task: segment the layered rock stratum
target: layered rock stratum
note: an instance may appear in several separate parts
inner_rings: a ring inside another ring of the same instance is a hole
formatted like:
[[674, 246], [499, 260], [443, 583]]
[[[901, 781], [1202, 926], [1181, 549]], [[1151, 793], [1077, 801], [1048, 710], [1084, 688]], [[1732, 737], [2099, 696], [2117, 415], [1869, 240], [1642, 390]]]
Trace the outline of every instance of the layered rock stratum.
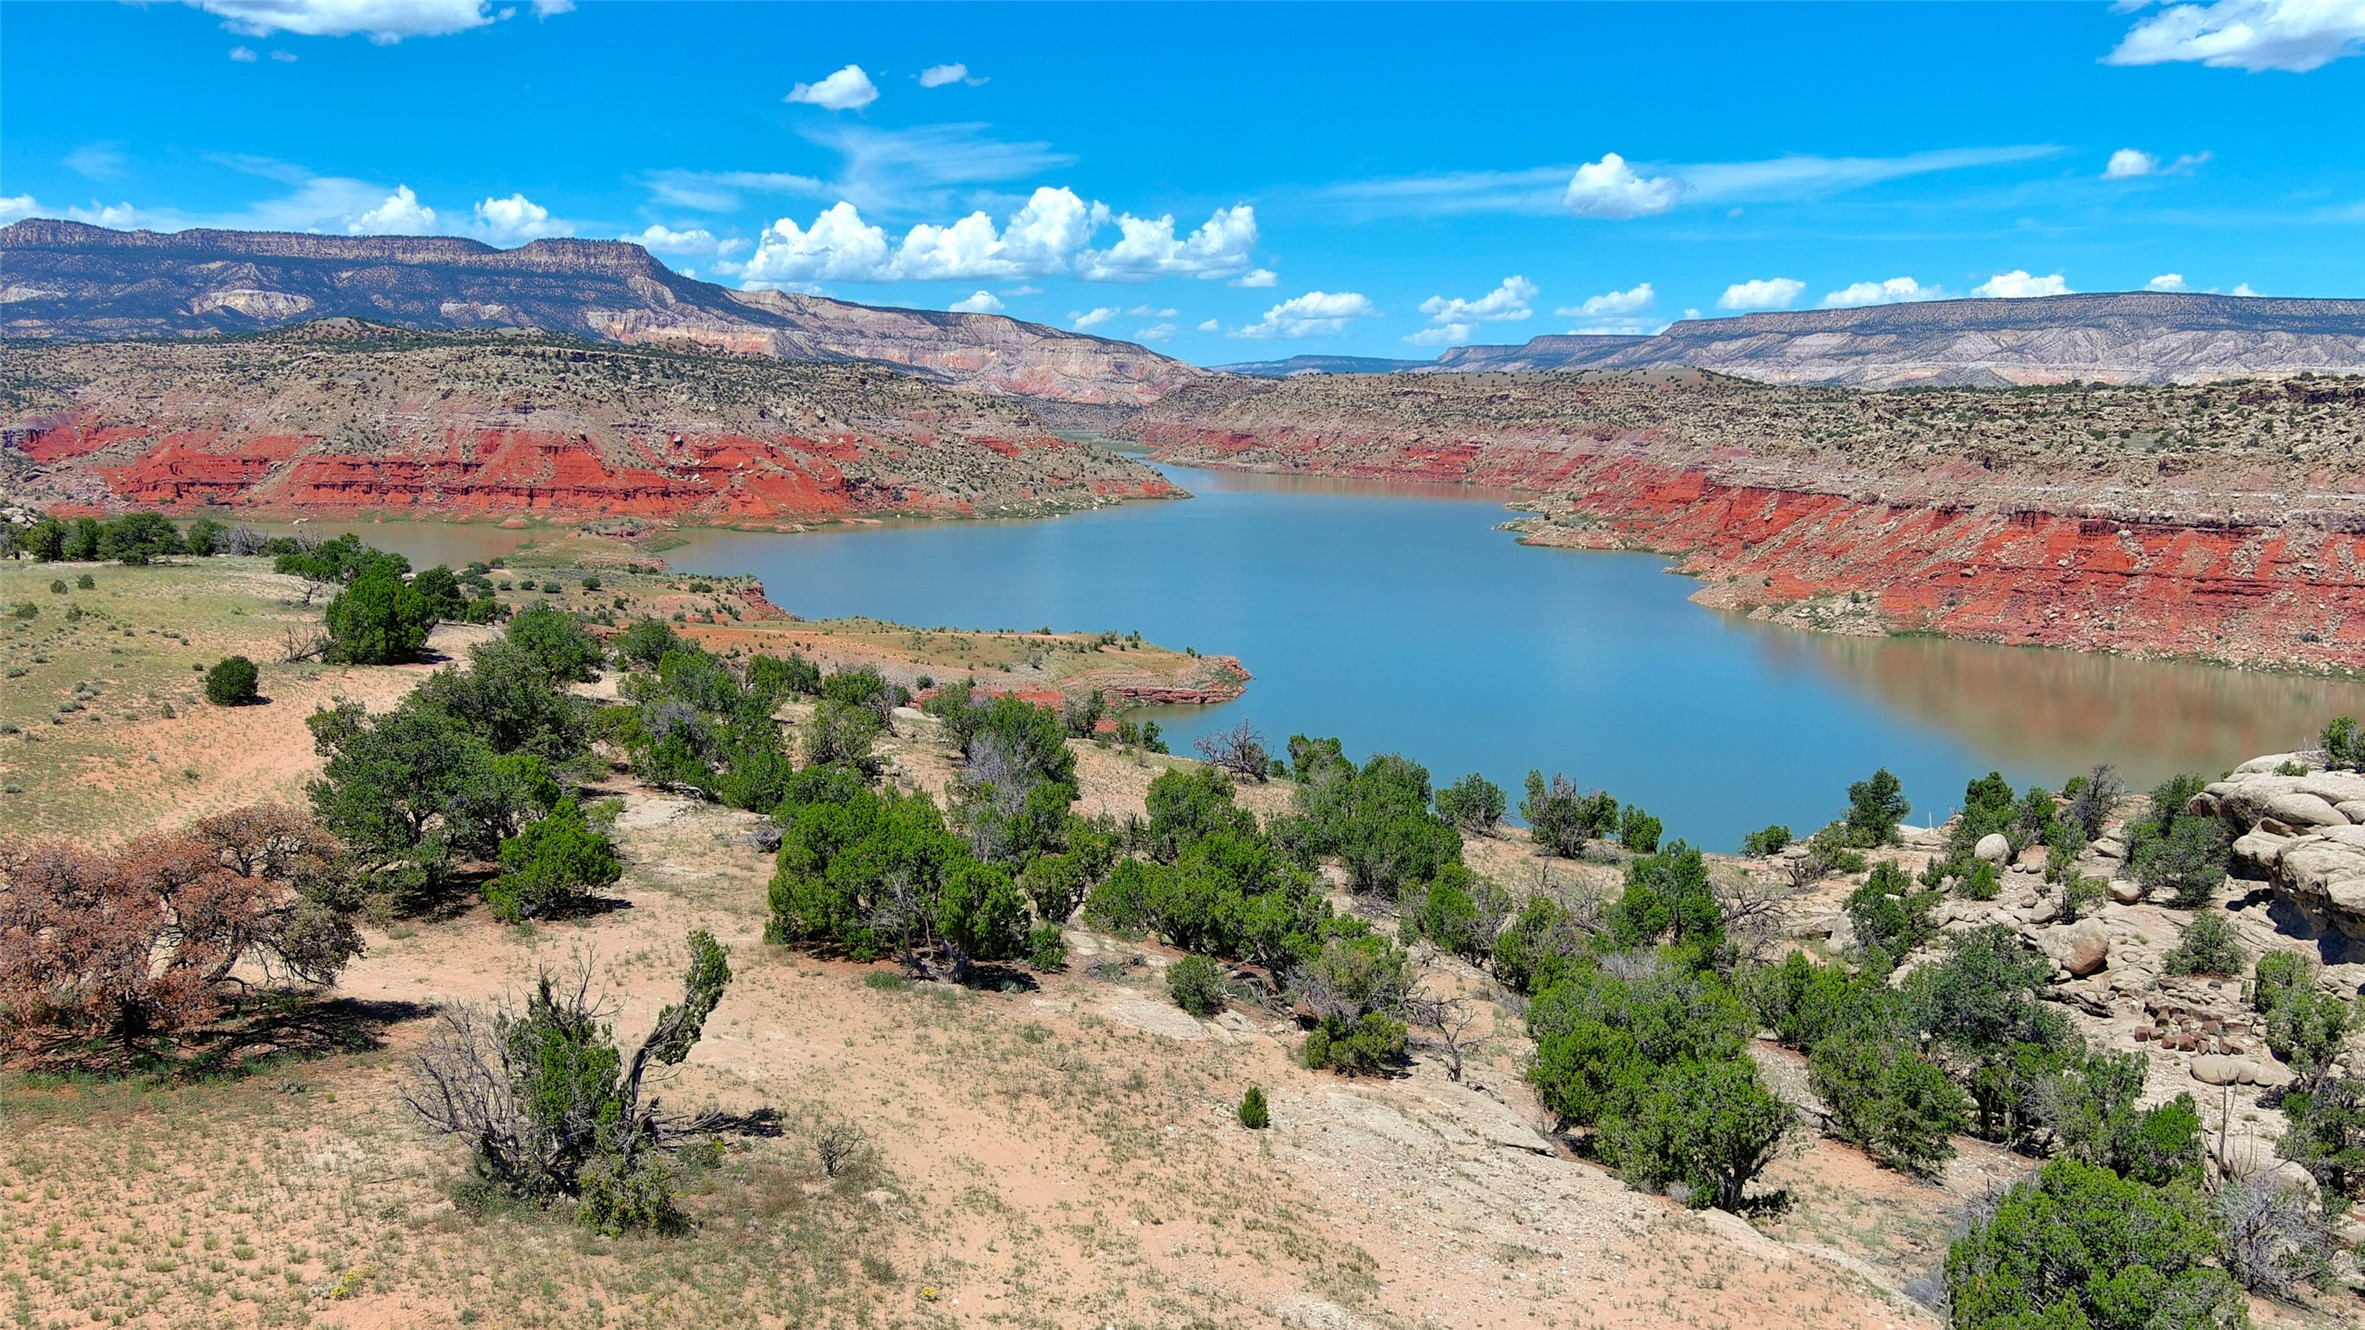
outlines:
[[2133, 292], [2016, 299], [1949, 300], [1866, 308], [1764, 313], [1677, 322], [1656, 336], [1545, 335], [1518, 346], [1469, 346], [1446, 352], [1433, 369], [1460, 372], [1683, 367], [1710, 370], [1771, 383], [1869, 387], [1956, 386], [2002, 387], [2086, 382], [2166, 384], [2315, 373], [2365, 373], [2365, 300], [2264, 298], [2190, 293]]
[[35, 505], [85, 510], [222, 506], [265, 513], [476, 515], [571, 520], [632, 516], [721, 522], [826, 520], [854, 516], [1038, 515], [1180, 493], [1151, 467], [1047, 432], [1018, 401], [949, 389], [872, 362], [799, 363], [654, 346], [614, 346], [537, 335], [421, 334], [332, 320], [251, 337], [172, 341], [0, 345], [0, 411], [7, 487]]
[[125, 232], [61, 221], [28, 219], [0, 229], [0, 338], [45, 341], [175, 337], [243, 333], [339, 316], [421, 330], [539, 330], [619, 343], [692, 347], [794, 360], [878, 359], [966, 389], [1063, 401], [1139, 404], [1203, 375], [1191, 366], [1133, 345], [993, 315], [882, 308], [778, 291], [736, 291], [674, 273], [636, 244], [549, 238], [507, 251], [456, 237], [345, 236], [229, 231]]
[[1147, 410], [1122, 431], [1171, 461], [1265, 470], [1468, 483], [1515, 490], [1534, 515], [1519, 524], [1532, 544], [1667, 551], [1702, 584], [1697, 601], [1805, 626], [1860, 633], [1916, 631], [2013, 642], [2282, 665], [2365, 668], [2365, 378], [2310, 378], [2205, 385], [1895, 392], [1772, 386], [1684, 370], [1624, 372], [1232, 378], [1185, 388]]

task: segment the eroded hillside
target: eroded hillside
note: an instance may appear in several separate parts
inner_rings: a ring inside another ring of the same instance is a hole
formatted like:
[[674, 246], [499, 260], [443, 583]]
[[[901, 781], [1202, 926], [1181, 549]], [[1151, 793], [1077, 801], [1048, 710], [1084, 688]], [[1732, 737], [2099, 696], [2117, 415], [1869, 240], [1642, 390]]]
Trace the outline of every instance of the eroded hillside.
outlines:
[[222, 505], [265, 512], [405, 512], [580, 519], [629, 515], [714, 521], [800, 521], [863, 515], [953, 516], [1051, 513], [1176, 492], [1147, 466], [1049, 434], [1017, 403], [949, 390], [871, 363], [807, 363], [605, 346], [544, 337], [407, 333], [353, 324], [321, 324], [243, 339], [0, 346], [0, 414], [23, 442], [12, 447], [13, 482], [35, 503], [85, 507]]
[[2076, 647], [2294, 664], [2365, 666], [2365, 380], [2316, 378], [2181, 386], [1886, 392], [1768, 386], [1684, 370], [1236, 379], [1191, 387], [1149, 409], [1125, 431], [1170, 460], [1260, 469], [1479, 483], [1536, 492], [1526, 538], [1544, 545], [1653, 549], [1684, 555], [1683, 571], [1703, 578], [1702, 602], [1844, 631], [1909, 630]]

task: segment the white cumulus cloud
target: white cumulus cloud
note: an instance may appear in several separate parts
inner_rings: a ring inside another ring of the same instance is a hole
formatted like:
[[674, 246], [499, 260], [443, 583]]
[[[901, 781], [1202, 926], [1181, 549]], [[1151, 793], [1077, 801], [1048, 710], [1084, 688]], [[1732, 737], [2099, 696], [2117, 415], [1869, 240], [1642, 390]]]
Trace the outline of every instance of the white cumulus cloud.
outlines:
[[2247, 282], [2236, 284], [2229, 294], [2238, 297], [2258, 297], [2260, 293], [2251, 288]]
[[2122, 148], [2112, 153], [2103, 174], [2103, 179], [2110, 180], [2136, 178], [2156, 174], [2160, 167], [2158, 159], [2151, 154], [2134, 148]]
[[1665, 212], [1675, 206], [1686, 188], [1683, 182], [1670, 176], [1646, 177], [1637, 174], [1618, 153], [1607, 153], [1600, 160], [1578, 166], [1563, 192], [1563, 206], [1576, 216], [1616, 220], [1623, 220]]
[[1241, 288], [1258, 289], [1271, 288], [1277, 285], [1277, 274], [1269, 269], [1255, 268], [1231, 280], [1229, 285]]
[[1163, 322], [1135, 330], [1134, 340], [1138, 342], [1153, 343], [1169, 340], [1176, 333], [1176, 325]]
[[1983, 298], [2025, 298], [2061, 295], [2071, 293], [2063, 274], [2033, 276], [2023, 269], [1996, 274], [1972, 290], [1972, 296]]
[[1368, 298], [1358, 293], [1331, 293], [1315, 290], [1283, 301], [1269, 309], [1260, 321], [1236, 329], [1229, 335], [1251, 339], [1312, 337], [1339, 333], [1353, 319], [1377, 316], [1380, 311]]
[[741, 275], [748, 284], [783, 285], [824, 280], [882, 280], [892, 254], [884, 229], [864, 223], [851, 203], [841, 201], [817, 215], [810, 227], [800, 227], [793, 218], [782, 218], [765, 229]]
[[495, 20], [489, 0], [185, 0], [194, 7], [223, 18], [229, 31], [252, 37], [266, 37], [282, 31], [304, 36], [342, 36], [362, 34], [378, 44], [393, 44], [405, 38], [448, 35], [488, 25]]
[[381, 234], [418, 235], [433, 234], [437, 228], [437, 218], [433, 209], [422, 204], [410, 186], [403, 184], [376, 206], [363, 212], [347, 224], [349, 234]]
[[256, 63], [259, 58], [258, 54], [251, 48], [242, 45], [231, 48], [228, 53], [228, 57], [231, 61], [241, 63]]
[[964, 82], [982, 82], [982, 80], [971, 80], [967, 65], [956, 62], [932, 66], [921, 72], [917, 77], [921, 87], [931, 89]]
[[1644, 282], [1626, 291], [1614, 291], [1590, 297], [1578, 305], [1555, 309], [1555, 316], [1592, 319], [1612, 319], [1639, 314], [1650, 310], [1655, 302], [1655, 291], [1651, 283]]
[[737, 238], [718, 239], [712, 232], [702, 228], [675, 231], [660, 224], [651, 224], [641, 232], [624, 235], [620, 239], [638, 244], [653, 253], [685, 257], [714, 257], [733, 253], [744, 247], [746, 242]]
[[2164, 161], [2154, 154], [2130, 147], [2117, 150], [2108, 159], [2102, 178], [2106, 180], [2136, 179], [2149, 176], [2190, 174], [2194, 168], [2210, 160], [2212, 154], [2208, 152], [2182, 155], [2170, 161]]
[[1196, 330], [1205, 333], [1214, 333], [1220, 331], [1221, 327], [1220, 321], [1215, 318], [1209, 318], [1196, 325]]
[[866, 72], [859, 65], [850, 64], [814, 83], [797, 83], [784, 100], [788, 102], [816, 105], [830, 110], [845, 110], [862, 108], [877, 100], [878, 91]]
[[1736, 311], [1761, 311], [1787, 309], [1803, 294], [1806, 284], [1798, 279], [1779, 277], [1770, 279], [1754, 279], [1729, 286], [1716, 302], [1718, 308]]
[[2184, 292], [2189, 289], [2183, 275], [2176, 273], [2166, 273], [2155, 276], [2146, 283], [2145, 289], [2154, 292]]
[[35, 198], [29, 194], [14, 196], [0, 196], [0, 226], [37, 214], [39, 210]]
[[[1145, 219], [1117, 214], [1064, 188], [1040, 187], [1001, 224], [981, 210], [948, 224], [917, 223], [896, 241], [881, 227], [865, 221], [853, 203], [842, 199], [805, 226], [784, 217], [765, 229], [744, 274], [752, 284], [779, 285], [826, 280], [1011, 280], [1069, 275], [1088, 281], [1145, 281], [1164, 276], [1224, 277], [1244, 271], [1257, 235], [1253, 211], [1247, 204], [1217, 210], [1207, 224], [1178, 238], [1171, 217]], [[1120, 232], [1117, 242], [1105, 249], [1089, 248], [1094, 235], [1113, 220]]]
[[1879, 281], [1865, 281], [1853, 283], [1841, 290], [1828, 293], [1820, 303], [1822, 308], [1852, 308], [1940, 299], [1947, 294], [1937, 286], [1924, 286], [1911, 276], [1901, 276]]
[[[2173, 62], [2196, 62], [2212, 67], [2260, 71], [2308, 72], [2341, 58], [2365, 52], [2365, 0], [2218, 0], [2205, 4], [2172, 4], [2139, 20], [2105, 60], [2116, 65], [2148, 65]], [[2122, 7], [2146, 8], [2141, 2]]]
[[979, 289], [970, 296], [953, 302], [948, 308], [953, 312], [968, 313], [997, 313], [1005, 308], [1004, 303], [989, 291]]
[[1075, 329], [1084, 330], [1100, 326], [1119, 316], [1122, 311], [1112, 307], [1096, 307], [1090, 310], [1071, 312], [1071, 324]]
[[1422, 302], [1418, 309], [1439, 325], [1524, 320], [1532, 315], [1530, 303], [1540, 291], [1537, 286], [1520, 275], [1512, 275], [1490, 292], [1475, 299], [1435, 295]]
[[1477, 325], [1469, 323], [1451, 323], [1419, 330], [1402, 338], [1406, 343], [1418, 346], [1458, 346], [1468, 343], [1476, 334]]
[[505, 198], [489, 198], [479, 201], [474, 207], [474, 232], [489, 243], [503, 247], [515, 246], [535, 239], [573, 234], [573, 224], [552, 217], [548, 209], [531, 201], [520, 192]]
[[1253, 206], [1241, 204], [1215, 210], [1207, 222], [1185, 236], [1177, 238], [1172, 215], [1144, 219], [1126, 213], [1115, 218], [1121, 238], [1108, 249], [1085, 252], [1078, 261], [1077, 275], [1087, 281], [1140, 281], [1171, 274], [1213, 278], [1234, 276], [1247, 270], [1258, 233]]

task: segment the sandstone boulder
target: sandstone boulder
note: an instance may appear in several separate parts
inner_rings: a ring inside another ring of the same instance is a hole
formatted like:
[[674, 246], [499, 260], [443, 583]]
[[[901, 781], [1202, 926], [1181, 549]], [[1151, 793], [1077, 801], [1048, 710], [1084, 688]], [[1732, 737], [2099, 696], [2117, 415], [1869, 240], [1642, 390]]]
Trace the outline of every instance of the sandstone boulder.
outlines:
[[2317, 795], [2298, 790], [2273, 796], [2265, 802], [2269, 816], [2294, 828], [2310, 828], [2348, 825], [2348, 820], [2334, 805]]
[[2067, 926], [2046, 930], [2038, 939], [2039, 948], [2073, 976], [2083, 977], [2101, 970], [2108, 961], [2110, 949], [2109, 938], [2100, 921], [2088, 918]]
[[2204, 1054], [2194, 1059], [2191, 1069], [2191, 1076], [2205, 1084], [2220, 1086], [2256, 1084], [2261, 1069], [2253, 1059], [2221, 1054]]
[[2113, 900], [2121, 904], [2135, 904], [2142, 900], [2145, 893], [2145, 887], [2137, 880], [2122, 878], [2112, 878], [2107, 881], [2107, 889]]
[[1991, 833], [1979, 839], [1974, 848], [1974, 853], [1976, 857], [1992, 864], [2003, 864], [2011, 855], [2009, 839], [2001, 833]]
[[2243, 764], [2231, 778], [2212, 784], [2193, 802], [2211, 804], [2234, 837], [2231, 868], [2240, 875], [2265, 881], [2321, 931], [2365, 943], [2365, 835], [2365, 820], [2354, 815], [2365, 810], [2365, 773], [2313, 771], [2297, 776], [2280, 774], [2287, 758], [2272, 755]]
[[2286, 763], [2307, 761], [2303, 755], [2295, 753], [2280, 753], [2251, 758], [2234, 768], [2234, 776], [2265, 775], [2277, 774]]
[[2262, 830], [2253, 830], [2237, 838], [2232, 845], [2232, 868], [2236, 876], [2258, 879], [2271, 877], [2285, 848], [2293, 843], [2291, 839], [2271, 834]]
[[2341, 771], [2324, 771], [2313, 773], [2300, 779], [2297, 787], [2300, 792], [2316, 796], [2336, 806], [2345, 802], [2365, 802], [2365, 773]]

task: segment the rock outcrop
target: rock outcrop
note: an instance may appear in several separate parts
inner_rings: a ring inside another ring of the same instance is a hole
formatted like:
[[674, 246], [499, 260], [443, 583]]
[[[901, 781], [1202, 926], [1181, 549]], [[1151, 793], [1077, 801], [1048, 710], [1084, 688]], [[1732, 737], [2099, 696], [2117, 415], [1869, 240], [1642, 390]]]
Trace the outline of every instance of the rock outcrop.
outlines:
[[635, 244], [547, 238], [510, 251], [455, 237], [333, 236], [214, 230], [124, 232], [61, 221], [30, 219], [0, 229], [0, 335], [12, 340], [96, 340], [246, 333], [303, 320], [344, 317], [421, 330], [531, 329], [625, 344], [648, 344], [795, 360], [872, 359], [909, 367], [939, 381], [987, 392], [1067, 401], [1137, 405], [1202, 376], [1202, 371], [1141, 347], [993, 315], [877, 308], [782, 292], [740, 292], [676, 274]]
[[2221, 816], [2235, 837], [2233, 867], [2237, 873], [2265, 881], [2321, 932], [2337, 935], [2351, 944], [2365, 944], [2365, 773], [2325, 770], [2308, 754], [2266, 756], [2241, 765], [2227, 780], [2208, 785], [2195, 800], [2195, 810]]
[[0, 422], [10, 433], [12, 481], [29, 502], [70, 509], [234, 507], [265, 513], [398, 513], [584, 519], [634, 516], [721, 522], [826, 520], [855, 515], [1038, 515], [1181, 493], [1149, 466], [1048, 432], [1012, 401], [950, 390], [869, 362], [799, 364], [522, 336], [415, 334], [362, 325], [314, 324], [244, 340], [0, 346]]

